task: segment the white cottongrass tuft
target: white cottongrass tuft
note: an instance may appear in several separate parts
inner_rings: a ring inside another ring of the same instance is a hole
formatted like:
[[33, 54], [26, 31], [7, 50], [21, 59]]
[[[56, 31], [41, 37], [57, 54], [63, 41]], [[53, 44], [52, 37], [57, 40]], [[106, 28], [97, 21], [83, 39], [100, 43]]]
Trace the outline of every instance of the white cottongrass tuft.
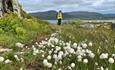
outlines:
[[3, 56], [2, 58], [0, 55], [0, 62], [3, 62], [5, 60]]
[[14, 58], [19, 61], [20, 61], [19, 57], [16, 55], [14, 55]]
[[52, 63], [48, 63], [47, 67], [50, 68], [52, 67]]
[[100, 59], [107, 59], [108, 57], [108, 53], [103, 53], [100, 55]]
[[87, 44], [86, 43], [82, 43], [82, 47], [85, 48], [87, 48]]
[[51, 60], [51, 55], [48, 55], [47, 58], [49, 60]]
[[75, 63], [71, 63], [70, 67], [71, 66], [73, 69], [75, 67]]
[[17, 42], [16, 45], [18, 47], [23, 48], [24, 46], [25, 45], [19, 42]]
[[108, 61], [111, 65], [112, 64], [114, 63], [114, 59], [113, 58], [109, 58]]
[[88, 45], [90, 46], [93, 46], [93, 43], [91, 42], [90, 41]]
[[7, 64], [12, 62], [12, 61], [8, 59], [4, 61], [6, 65]]
[[83, 59], [83, 63], [86, 64], [88, 63], [88, 59]]

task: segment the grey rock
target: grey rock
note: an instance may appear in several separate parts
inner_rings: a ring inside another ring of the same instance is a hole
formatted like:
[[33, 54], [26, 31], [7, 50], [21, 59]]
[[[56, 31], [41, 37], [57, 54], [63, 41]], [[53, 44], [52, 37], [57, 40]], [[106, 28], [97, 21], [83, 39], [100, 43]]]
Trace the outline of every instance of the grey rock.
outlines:
[[9, 11], [13, 12], [19, 16], [20, 17], [21, 17], [20, 6], [18, 0], [0, 0], [0, 15], [1, 17], [6, 13]]

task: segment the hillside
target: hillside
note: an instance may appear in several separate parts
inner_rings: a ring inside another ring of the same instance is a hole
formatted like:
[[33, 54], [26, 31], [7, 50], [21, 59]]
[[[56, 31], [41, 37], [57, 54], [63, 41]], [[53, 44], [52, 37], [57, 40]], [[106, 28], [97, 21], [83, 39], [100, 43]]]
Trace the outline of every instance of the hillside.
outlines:
[[[95, 12], [79, 11], [75, 12], [65, 12], [63, 13], [64, 17], [63, 15], [64, 18], [62, 19], [70, 19], [83, 18], [108, 18], [115, 17], [115, 14], [103, 14]], [[55, 20], [56, 18], [56, 14], [57, 12], [52, 10], [51, 11], [39, 12], [34, 13], [30, 13], [31, 16], [34, 16], [41, 19], [51, 20]]]

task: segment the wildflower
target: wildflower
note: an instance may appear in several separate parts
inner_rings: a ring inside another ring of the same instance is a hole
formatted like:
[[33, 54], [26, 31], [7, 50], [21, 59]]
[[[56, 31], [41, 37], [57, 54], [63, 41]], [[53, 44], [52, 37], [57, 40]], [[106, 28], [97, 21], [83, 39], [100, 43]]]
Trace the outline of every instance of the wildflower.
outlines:
[[83, 60], [80, 58], [79, 57], [77, 61], [80, 62]]
[[113, 58], [109, 58], [108, 61], [111, 65], [112, 64], [114, 63], [114, 59]]
[[23, 48], [24, 46], [25, 45], [19, 42], [17, 42], [16, 45], [18, 47]]
[[42, 55], [43, 58], [46, 56]]
[[88, 59], [84, 59], [83, 62], [85, 64], [89, 63], [88, 62]]
[[22, 58], [20, 58], [21, 62], [24, 62], [24, 59]]
[[58, 55], [58, 58], [59, 60], [62, 59], [62, 55]]
[[61, 51], [57, 54], [62, 55], [64, 54], [63, 51]]
[[73, 46], [73, 48], [77, 48], [77, 43], [74, 43]]
[[82, 47], [85, 48], [87, 48], [87, 44], [86, 43], [82, 43]]
[[0, 55], [0, 62], [3, 62], [4, 61], [4, 57], [1, 57]]
[[49, 56], [48, 54], [47, 59], [50, 60], [51, 58], [50, 54]]
[[71, 70], [72, 70], [71, 66], [68, 66], [67, 69], [68, 70], [68, 69]]
[[93, 46], [93, 43], [91, 42], [90, 41], [88, 45], [90, 46]]
[[53, 51], [49, 51], [49, 54], [53, 53], [51, 52]]
[[68, 48], [67, 51], [72, 54], [73, 53], [75, 52], [73, 48]]
[[101, 68], [99, 69], [103, 70], [105, 69], [101, 66]]
[[107, 59], [108, 57], [108, 53], [103, 53], [100, 55], [100, 59]]
[[61, 70], [61, 68], [57, 69], [60, 70]]
[[47, 59], [46, 58], [45, 60], [44, 58], [43, 63], [46, 67], [48, 63]]
[[92, 59], [93, 57], [94, 59], [95, 55], [94, 53], [90, 53], [89, 55]]
[[19, 61], [20, 61], [19, 57], [16, 55], [14, 55], [14, 58]]
[[60, 64], [62, 64], [62, 61], [59, 61]]
[[98, 62], [95, 62], [95, 65], [98, 66]]
[[47, 68], [49, 68], [53, 67], [52, 66], [51, 62], [50, 64], [49, 62], [47, 66], [49, 67]]
[[23, 70], [22, 66], [20, 69], [21, 70]]
[[8, 59], [6, 60], [5, 61], [6, 65], [7, 63], [11, 63], [12, 61]]
[[73, 69], [75, 67], [75, 63], [71, 63], [70, 67], [71, 66]]
[[53, 56], [54, 59], [57, 59], [57, 55], [55, 53]]

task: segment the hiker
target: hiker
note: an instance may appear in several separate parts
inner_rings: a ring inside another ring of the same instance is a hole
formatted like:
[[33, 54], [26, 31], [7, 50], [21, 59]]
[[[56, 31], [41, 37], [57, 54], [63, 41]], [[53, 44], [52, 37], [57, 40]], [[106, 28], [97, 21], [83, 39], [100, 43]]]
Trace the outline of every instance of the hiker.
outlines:
[[59, 12], [57, 14], [58, 25], [61, 25], [61, 21], [63, 17], [63, 15], [61, 10], [59, 10]]

